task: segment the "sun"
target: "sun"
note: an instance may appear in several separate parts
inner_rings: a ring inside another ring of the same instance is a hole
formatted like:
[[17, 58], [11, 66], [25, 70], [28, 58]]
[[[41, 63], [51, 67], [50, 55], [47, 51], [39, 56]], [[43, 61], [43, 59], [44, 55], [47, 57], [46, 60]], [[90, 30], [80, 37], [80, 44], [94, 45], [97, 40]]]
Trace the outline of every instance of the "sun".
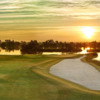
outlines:
[[84, 27], [83, 26], [82, 31], [87, 38], [91, 38], [92, 34], [93, 35], [95, 31], [95, 29], [91, 27], [86, 26], [88, 27]]

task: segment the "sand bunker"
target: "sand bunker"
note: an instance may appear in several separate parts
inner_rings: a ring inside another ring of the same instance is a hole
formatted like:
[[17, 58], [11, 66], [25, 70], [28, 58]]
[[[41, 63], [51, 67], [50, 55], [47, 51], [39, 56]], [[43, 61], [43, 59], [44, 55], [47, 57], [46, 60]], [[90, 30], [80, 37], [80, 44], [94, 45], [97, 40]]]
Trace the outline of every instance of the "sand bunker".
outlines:
[[67, 80], [69, 80], [76, 83], [81, 85], [87, 88], [94, 90], [100, 90], [100, 72], [97, 70], [92, 66], [88, 64], [83, 62], [80, 60], [82, 58], [77, 58], [75, 59], [66, 59], [60, 62], [55, 65], [53, 65], [50, 69], [50, 73], [56, 76], [58, 76]]

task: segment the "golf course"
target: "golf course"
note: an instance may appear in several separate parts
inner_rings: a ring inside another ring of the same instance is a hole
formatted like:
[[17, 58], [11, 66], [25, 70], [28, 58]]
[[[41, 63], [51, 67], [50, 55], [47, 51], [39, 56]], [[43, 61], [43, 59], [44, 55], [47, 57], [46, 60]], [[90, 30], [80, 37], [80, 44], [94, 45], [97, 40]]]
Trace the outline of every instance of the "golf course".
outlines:
[[65, 59], [73, 59], [81, 56], [74, 54], [68, 54], [66, 55], [26, 55], [20, 55], [12, 56], [10, 55], [6, 56], [1, 55], [0, 58], [0, 100], [99, 100], [100, 98], [100, 91], [94, 90], [89, 89], [77, 84], [67, 80], [51, 75], [49, 71], [51, 67], [52, 66], [56, 64]]

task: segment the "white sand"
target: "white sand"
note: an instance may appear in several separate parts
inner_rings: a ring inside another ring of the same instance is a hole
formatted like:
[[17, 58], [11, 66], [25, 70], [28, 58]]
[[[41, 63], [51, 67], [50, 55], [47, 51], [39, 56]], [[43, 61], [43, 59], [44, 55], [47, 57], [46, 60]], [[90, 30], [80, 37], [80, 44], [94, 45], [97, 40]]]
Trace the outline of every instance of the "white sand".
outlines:
[[75, 59], [66, 59], [60, 62], [55, 65], [53, 65], [50, 69], [50, 73], [56, 76], [59, 76], [61, 78], [65, 78], [63, 79], [69, 80], [76, 83], [81, 85], [87, 88], [94, 90], [100, 90], [100, 72], [97, 70], [92, 66], [88, 64], [83, 62], [80, 60], [82, 58], [77, 58]]

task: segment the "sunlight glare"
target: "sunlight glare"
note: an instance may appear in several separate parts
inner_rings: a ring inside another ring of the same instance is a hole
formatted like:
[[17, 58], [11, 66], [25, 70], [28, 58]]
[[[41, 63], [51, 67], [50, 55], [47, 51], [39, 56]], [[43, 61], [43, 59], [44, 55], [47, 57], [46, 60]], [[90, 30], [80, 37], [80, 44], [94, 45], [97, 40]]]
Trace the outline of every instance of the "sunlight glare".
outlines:
[[90, 47], [85, 48], [83, 47], [80, 49], [82, 50], [81, 54], [87, 54], [88, 52], [89, 49], [90, 51]]
[[87, 38], [92, 38], [90, 37], [94, 34], [95, 30], [94, 28], [90, 27], [84, 27], [83, 26], [82, 31]]
[[89, 48], [85, 48], [88, 50], [90, 50], [90, 47], [87, 47]]

